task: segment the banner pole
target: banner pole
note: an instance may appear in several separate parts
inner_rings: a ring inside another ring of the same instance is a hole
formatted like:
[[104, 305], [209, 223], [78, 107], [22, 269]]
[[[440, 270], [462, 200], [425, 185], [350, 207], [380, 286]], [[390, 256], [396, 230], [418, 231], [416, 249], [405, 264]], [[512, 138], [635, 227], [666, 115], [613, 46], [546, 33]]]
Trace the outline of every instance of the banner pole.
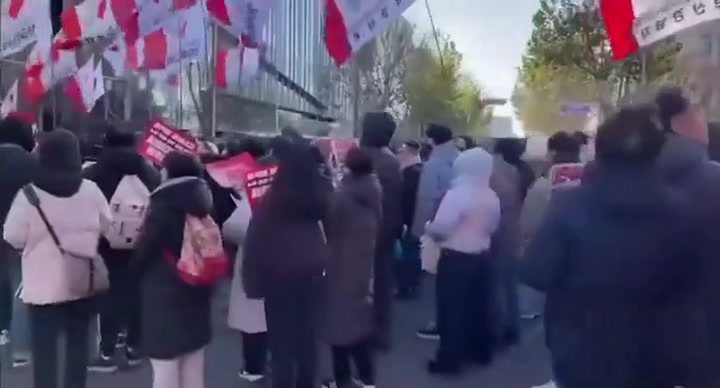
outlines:
[[209, 84], [211, 95], [211, 110], [210, 137], [214, 138], [216, 136], [218, 125], [217, 115], [218, 93], [216, 82], [217, 76], [217, 57], [219, 44], [218, 43], [218, 26], [216, 22], [211, 19], [212, 26], [211, 35], [211, 43], [212, 45], [210, 61], [210, 67], [208, 74], [210, 75]]

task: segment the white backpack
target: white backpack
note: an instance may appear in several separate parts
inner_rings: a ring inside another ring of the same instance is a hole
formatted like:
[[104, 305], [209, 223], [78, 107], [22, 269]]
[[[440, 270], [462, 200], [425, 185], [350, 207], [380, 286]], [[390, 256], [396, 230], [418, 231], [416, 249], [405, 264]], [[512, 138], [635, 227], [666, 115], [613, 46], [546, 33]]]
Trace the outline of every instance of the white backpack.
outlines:
[[137, 175], [125, 175], [118, 185], [109, 203], [113, 220], [108, 231], [106, 232], [105, 237], [108, 241], [111, 248], [116, 249], [133, 249], [140, 232], [150, 200], [150, 192]]

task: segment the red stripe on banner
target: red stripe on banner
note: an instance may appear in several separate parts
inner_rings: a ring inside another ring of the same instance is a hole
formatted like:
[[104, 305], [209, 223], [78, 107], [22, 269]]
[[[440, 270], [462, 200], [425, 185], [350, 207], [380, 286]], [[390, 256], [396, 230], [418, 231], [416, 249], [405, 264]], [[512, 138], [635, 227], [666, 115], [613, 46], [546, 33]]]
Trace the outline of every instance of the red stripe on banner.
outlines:
[[87, 112], [86, 106], [82, 96], [81, 86], [78, 80], [77, 76], [72, 76], [74, 77], [69, 78], [67, 83], [66, 90], [66, 94], [73, 104], [77, 109], [83, 112]]
[[76, 7], [72, 7], [61, 15], [61, 23], [64, 35], [68, 41], [77, 41], [81, 39], [83, 34], [81, 22], [78, 15]]
[[352, 48], [348, 39], [348, 30], [342, 13], [337, 3], [338, 0], [327, 0], [325, 28], [325, 41], [329, 54], [335, 61], [338, 66], [342, 65], [349, 60], [352, 55]]
[[17, 19], [25, 4], [25, 0], [11, 0], [10, 3], [8, 14], [12, 19]]
[[142, 65], [142, 69], [153, 70], [159, 70], [167, 68], [168, 46], [168, 40], [167, 36], [163, 30], [158, 30], [145, 37], [143, 50], [144, 56], [144, 62]]
[[110, 0], [110, 6], [114, 17], [118, 25], [124, 34], [125, 40], [128, 44], [134, 44], [139, 38], [139, 14], [134, 0]]
[[231, 25], [231, 21], [229, 11], [225, 2], [227, 0], [207, 0], [206, 5], [208, 10], [210, 14], [223, 24], [227, 25]]
[[220, 88], [227, 88], [228, 86], [227, 72], [228, 68], [227, 69], [228, 64], [227, 64], [229, 53], [228, 51], [220, 51], [217, 58], [216, 81], [216, 86]]
[[173, 5], [173, 10], [177, 11], [178, 10], [183, 10], [188, 9], [194, 6], [198, 3], [198, 0], [174, 0]]
[[636, 17], [633, 7], [632, 0], [601, 0], [601, 10], [609, 40], [613, 51], [614, 60], [621, 60], [638, 51], [639, 47], [638, 43], [634, 35], [633, 24]]

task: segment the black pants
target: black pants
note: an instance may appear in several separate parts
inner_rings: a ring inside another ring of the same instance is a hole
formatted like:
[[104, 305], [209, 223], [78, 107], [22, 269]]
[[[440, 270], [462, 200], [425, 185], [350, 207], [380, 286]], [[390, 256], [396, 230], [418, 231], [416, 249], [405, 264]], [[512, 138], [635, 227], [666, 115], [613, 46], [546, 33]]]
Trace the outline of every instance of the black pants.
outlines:
[[318, 321], [317, 317], [320, 300], [320, 277], [285, 281], [282, 285], [277, 285], [278, 289], [265, 296], [265, 307], [271, 363], [271, 388], [315, 388], [317, 371], [317, 331]]
[[394, 240], [388, 240], [386, 241], [379, 241], [376, 247], [374, 262], [374, 319], [376, 336], [376, 340], [381, 346], [386, 347], [390, 346], [392, 326], [392, 310], [394, 298], [394, 289], [395, 285], [394, 272]]
[[457, 366], [465, 361], [485, 362], [490, 360], [492, 354], [493, 324], [493, 293], [492, 264], [487, 254], [465, 254], [457, 251], [443, 250], [438, 264], [436, 286], [438, 328], [441, 340], [437, 356], [438, 361]]
[[398, 283], [398, 287], [401, 292], [406, 292], [416, 290], [420, 287], [420, 283], [422, 271], [422, 265], [420, 257], [420, 243], [419, 238], [415, 237], [411, 233], [407, 233], [402, 240], [402, 258], [397, 260], [396, 269], [396, 278]]
[[351, 369], [351, 362], [355, 364], [360, 381], [366, 385], [375, 385], [375, 374], [372, 356], [372, 346], [369, 340], [364, 340], [349, 346], [332, 346], [332, 353], [334, 377], [338, 386], [343, 386], [351, 381], [352, 376]]
[[65, 361], [64, 380], [64, 388], [86, 388], [89, 339], [89, 326], [93, 310], [93, 300], [84, 300], [51, 305], [29, 305], [29, 312], [33, 360], [32, 365], [35, 388], [59, 388], [58, 373], [59, 362], [58, 351], [58, 341], [61, 336], [65, 336], [64, 357]]
[[17, 271], [19, 267], [18, 261], [20, 260], [18, 252], [5, 242], [0, 239], [0, 330], [11, 330], [11, 325], [13, 312], [15, 289], [13, 280], [13, 276], [18, 274], [13, 274], [13, 271]]
[[268, 354], [267, 333], [248, 333], [242, 332], [243, 357], [244, 359], [244, 368], [247, 373], [255, 375], [265, 375]]
[[116, 257], [105, 260], [108, 268], [110, 281], [110, 290], [101, 298], [100, 315], [100, 349], [103, 355], [110, 356], [114, 354], [119, 334], [123, 331], [127, 331], [126, 346], [132, 349], [136, 348], [140, 343], [140, 308], [139, 285], [137, 278], [132, 275], [129, 266], [131, 257]]

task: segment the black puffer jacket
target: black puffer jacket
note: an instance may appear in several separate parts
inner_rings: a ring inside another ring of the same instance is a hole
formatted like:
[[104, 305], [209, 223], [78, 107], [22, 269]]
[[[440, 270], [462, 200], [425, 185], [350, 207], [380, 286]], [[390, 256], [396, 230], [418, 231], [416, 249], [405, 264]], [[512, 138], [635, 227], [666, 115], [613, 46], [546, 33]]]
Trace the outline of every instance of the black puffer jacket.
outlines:
[[212, 206], [208, 187], [202, 179], [193, 177], [186, 177], [167, 180], [152, 194], [150, 208], [143, 233], [138, 243], [135, 264], [141, 279], [141, 328], [143, 334], [142, 347], [148, 357], [155, 359], [171, 359], [197, 350], [207, 345], [211, 337], [210, 315], [211, 309], [211, 288], [191, 286], [181, 280], [177, 273], [174, 260], [179, 257], [183, 238], [185, 218], [187, 214], [202, 217], [212, 214]]

